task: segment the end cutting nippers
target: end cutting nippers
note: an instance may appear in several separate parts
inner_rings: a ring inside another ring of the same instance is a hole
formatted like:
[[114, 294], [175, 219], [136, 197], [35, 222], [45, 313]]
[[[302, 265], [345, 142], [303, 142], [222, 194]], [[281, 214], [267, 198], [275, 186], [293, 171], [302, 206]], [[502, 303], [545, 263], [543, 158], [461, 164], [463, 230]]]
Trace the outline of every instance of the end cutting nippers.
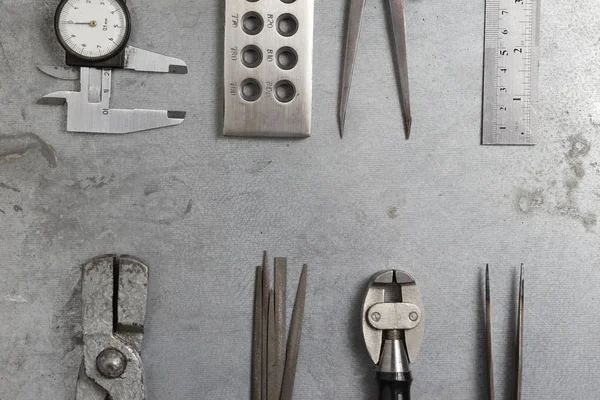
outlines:
[[397, 270], [387, 270], [375, 274], [370, 281], [363, 305], [362, 324], [364, 340], [371, 359], [377, 366], [377, 377], [380, 383], [379, 400], [410, 400], [410, 389], [412, 381], [412, 376], [409, 364], [417, 359], [424, 336], [424, 321], [423, 306], [420, 293], [414, 279], [407, 273]]

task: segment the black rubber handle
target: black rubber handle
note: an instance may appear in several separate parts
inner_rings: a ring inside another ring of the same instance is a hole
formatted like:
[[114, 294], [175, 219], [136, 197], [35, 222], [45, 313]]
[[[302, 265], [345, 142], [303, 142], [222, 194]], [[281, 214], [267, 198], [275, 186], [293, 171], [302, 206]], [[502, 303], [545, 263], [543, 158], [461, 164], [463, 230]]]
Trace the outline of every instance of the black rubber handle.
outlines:
[[410, 394], [411, 381], [392, 381], [380, 380], [380, 395], [379, 400], [410, 400], [411, 397]]

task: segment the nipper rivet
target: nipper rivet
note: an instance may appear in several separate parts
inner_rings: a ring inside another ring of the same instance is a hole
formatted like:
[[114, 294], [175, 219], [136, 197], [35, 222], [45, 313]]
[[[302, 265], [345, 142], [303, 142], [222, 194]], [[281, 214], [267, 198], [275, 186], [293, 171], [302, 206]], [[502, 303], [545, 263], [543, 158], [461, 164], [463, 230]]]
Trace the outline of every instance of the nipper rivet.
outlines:
[[100, 373], [104, 376], [112, 379], [120, 377], [124, 372], [127, 364], [125, 356], [118, 350], [113, 348], [109, 348], [104, 350], [97, 356], [96, 363], [97, 368]]

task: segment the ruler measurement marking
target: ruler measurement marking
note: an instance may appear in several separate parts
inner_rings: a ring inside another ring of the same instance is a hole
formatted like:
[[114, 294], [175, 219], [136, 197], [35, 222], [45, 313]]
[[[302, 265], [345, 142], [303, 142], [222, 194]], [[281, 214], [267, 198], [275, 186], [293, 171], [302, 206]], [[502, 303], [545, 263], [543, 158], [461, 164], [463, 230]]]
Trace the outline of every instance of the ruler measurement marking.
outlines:
[[486, 0], [485, 53], [484, 98], [483, 110], [484, 114], [482, 144], [532, 144], [535, 128], [532, 119], [537, 101], [537, 60], [539, 36], [539, 0]]

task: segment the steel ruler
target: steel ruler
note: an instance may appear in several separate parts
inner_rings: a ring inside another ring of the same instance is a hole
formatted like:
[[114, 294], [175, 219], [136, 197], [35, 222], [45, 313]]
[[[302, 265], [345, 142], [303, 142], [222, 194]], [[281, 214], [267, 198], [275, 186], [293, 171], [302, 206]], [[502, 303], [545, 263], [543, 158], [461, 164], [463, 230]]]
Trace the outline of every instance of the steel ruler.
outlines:
[[535, 143], [538, 89], [539, 32], [540, 22], [540, 0], [486, 0], [485, 37], [484, 80], [482, 145], [531, 145]]

